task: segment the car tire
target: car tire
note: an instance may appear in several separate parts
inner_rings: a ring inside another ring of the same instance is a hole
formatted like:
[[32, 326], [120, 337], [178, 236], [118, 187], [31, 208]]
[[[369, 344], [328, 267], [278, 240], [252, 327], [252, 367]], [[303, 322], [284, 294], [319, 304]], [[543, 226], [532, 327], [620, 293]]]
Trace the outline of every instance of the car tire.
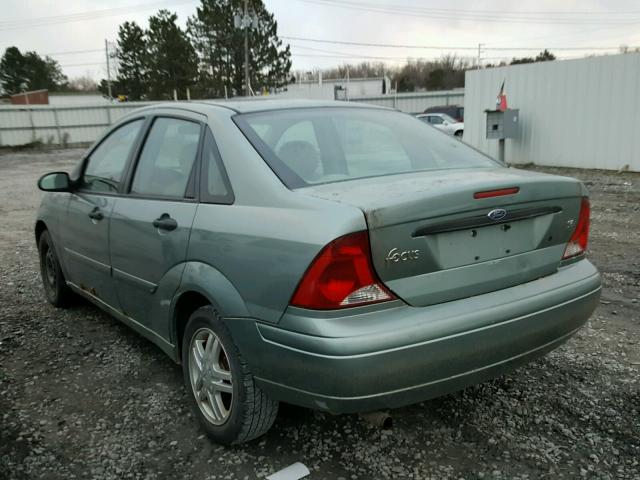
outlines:
[[454, 133], [454, 136], [460, 139], [462, 139], [463, 135], [463, 130], [459, 130]]
[[38, 244], [41, 276], [46, 297], [49, 302], [55, 307], [62, 308], [70, 305], [74, 296], [73, 292], [67, 285], [49, 232], [46, 230], [41, 233]]
[[254, 379], [223, 321], [212, 306], [204, 306], [195, 311], [189, 318], [182, 341], [182, 361], [185, 386], [196, 416], [209, 437], [216, 442], [224, 445], [239, 444], [252, 440], [266, 433], [275, 421], [279, 404], [255, 385]]

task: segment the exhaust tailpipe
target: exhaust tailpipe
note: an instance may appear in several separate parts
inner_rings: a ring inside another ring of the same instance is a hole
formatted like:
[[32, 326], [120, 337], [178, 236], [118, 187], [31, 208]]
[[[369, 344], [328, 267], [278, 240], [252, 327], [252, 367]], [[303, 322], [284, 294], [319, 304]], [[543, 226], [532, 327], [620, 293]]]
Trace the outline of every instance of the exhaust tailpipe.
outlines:
[[388, 430], [392, 428], [393, 421], [391, 416], [388, 412], [380, 411], [361, 413], [359, 416], [368, 423], [373, 426], [384, 430]]

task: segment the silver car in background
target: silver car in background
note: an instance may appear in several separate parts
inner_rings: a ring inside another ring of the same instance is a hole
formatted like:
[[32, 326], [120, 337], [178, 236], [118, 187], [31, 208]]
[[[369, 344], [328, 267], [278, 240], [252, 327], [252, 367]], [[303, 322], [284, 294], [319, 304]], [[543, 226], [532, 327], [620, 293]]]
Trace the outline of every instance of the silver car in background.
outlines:
[[450, 135], [457, 137], [461, 139], [463, 135], [464, 127], [464, 122], [459, 122], [448, 115], [444, 113], [424, 113], [415, 116], [420, 120]]

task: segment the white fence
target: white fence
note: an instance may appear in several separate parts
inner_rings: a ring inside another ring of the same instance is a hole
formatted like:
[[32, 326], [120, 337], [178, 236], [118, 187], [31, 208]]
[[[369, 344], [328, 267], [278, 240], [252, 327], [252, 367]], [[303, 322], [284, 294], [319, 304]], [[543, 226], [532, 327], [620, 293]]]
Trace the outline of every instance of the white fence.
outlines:
[[421, 113], [427, 108], [431, 107], [449, 105], [463, 105], [465, 93], [464, 89], [446, 91], [407, 93], [382, 95], [378, 96], [368, 96], [350, 97], [351, 101], [367, 103], [395, 108], [404, 112], [411, 113]]
[[85, 106], [12, 106], [0, 107], [0, 146], [16, 146], [39, 142], [58, 145], [91, 142], [97, 139], [106, 127], [110, 125], [129, 112], [147, 104], [143, 103], [130, 103], [126, 104], [116, 104]]
[[[39, 142], [60, 145], [94, 142], [106, 128], [131, 111], [152, 103], [138, 102], [129, 103], [82, 106], [47, 105], [43, 106], [0, 106], [0, 146], [16, 146]], [[431, 106], [462, 104], [464, 97], [464, 90], [416, 93], [359, 97], [353, 97], [349, 100], [392, 107], [410, 113], [418, 113]], [[256, 97], [257, 101], [266, 97]]]
[[509, 107], [520, 109], [520, 134], [518, 138], [506, 140], [506, 160], [511, 163], [531, 163], [543, 165], [619, 170], [624, 168], [640, 172], [640, 53], [625, 54], [521, 65], [467, 72], [465, 84], [465, 122], [464, 141], [493, 156], [497, 156], [498, 141], [485, 139], [486, 123], [484, 109], [494, 109], [497, 94], [504, 80]]

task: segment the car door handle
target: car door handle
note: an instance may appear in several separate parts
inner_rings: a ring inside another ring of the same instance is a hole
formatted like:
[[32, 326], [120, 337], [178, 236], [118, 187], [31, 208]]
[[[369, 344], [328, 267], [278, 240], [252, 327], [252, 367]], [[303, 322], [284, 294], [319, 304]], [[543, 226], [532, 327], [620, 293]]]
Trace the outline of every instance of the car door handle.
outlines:
[[89, 218], [93, 220], [99, 221], [103, 219], [105, 217], [104, 216], [99, 207], [95, 207], [93, 210], [88, 213]]
[[152, 222], [153, 226], [161, 230], [170, 231], [175, 230], [178, 226], [177, 221], [169, 216], [169, 215], [165, 213], [156, 219]]

